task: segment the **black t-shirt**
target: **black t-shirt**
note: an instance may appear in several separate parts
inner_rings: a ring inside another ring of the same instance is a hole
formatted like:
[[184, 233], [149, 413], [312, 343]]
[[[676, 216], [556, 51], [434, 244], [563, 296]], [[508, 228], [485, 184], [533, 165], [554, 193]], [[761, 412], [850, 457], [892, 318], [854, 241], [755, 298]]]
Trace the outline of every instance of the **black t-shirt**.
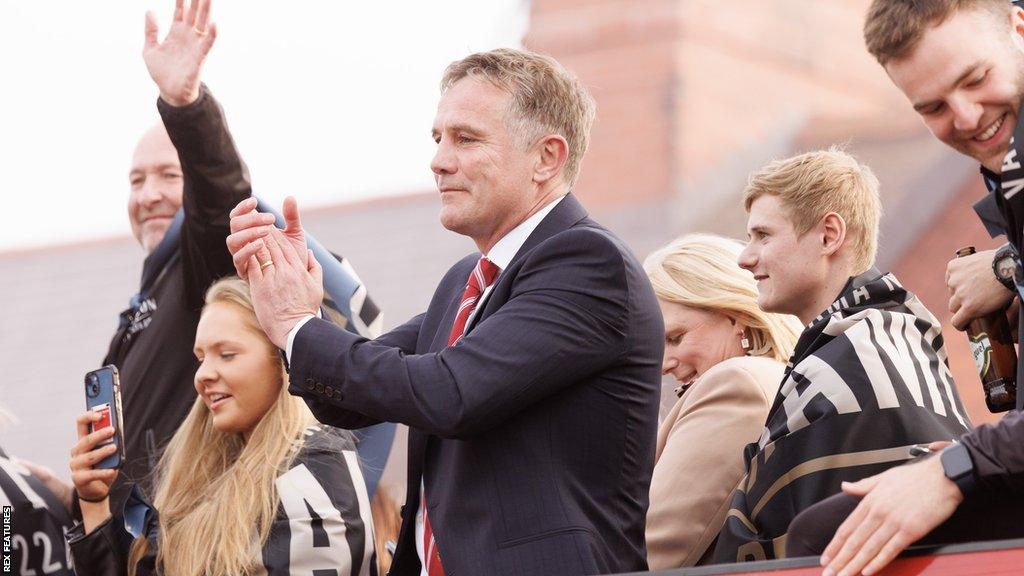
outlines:
[[183, 263], [180, 259], [171, 264], [155, 285], [145, 306], [150, 311], [138, 319], [147, 326], [133, 335], [131, 344], [123, 348], [123, 353], [113, 358], [120, 372], [124, 421], [123, 425], [127, 461], [121, 471], [119, 482], [138, 482], [148, 494], [149, 476], [159, 456], [159, 452], [183, 421], [196, 397], [193, 381], [198, 364], [192, 350], [200, 312], [186, 306], [182, 274]]

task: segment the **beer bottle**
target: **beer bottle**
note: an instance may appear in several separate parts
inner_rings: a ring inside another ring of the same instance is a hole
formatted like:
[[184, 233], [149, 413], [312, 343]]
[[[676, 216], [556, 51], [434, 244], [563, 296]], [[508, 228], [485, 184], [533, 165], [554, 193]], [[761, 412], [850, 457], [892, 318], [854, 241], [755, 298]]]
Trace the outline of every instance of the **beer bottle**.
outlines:
[[[989, 410], [994, 413], [1007, 411], [1016, 408], [1016, 375], [1017, 357], [1009, 325], [1005, 313], [1005, 309], [999, 309], [985, 316], [972, 320], [967, 329], [967, 333], [975, 362], [983, 385], [985, 400]], [[975, 249], [972, 245], [956, 251], [957, 258], [975, 254]]]

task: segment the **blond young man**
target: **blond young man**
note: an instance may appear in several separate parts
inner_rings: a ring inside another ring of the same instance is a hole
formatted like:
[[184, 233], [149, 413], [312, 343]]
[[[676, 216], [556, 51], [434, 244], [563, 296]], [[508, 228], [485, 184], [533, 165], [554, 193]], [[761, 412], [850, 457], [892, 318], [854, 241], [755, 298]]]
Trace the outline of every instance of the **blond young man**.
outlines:
[[735, 494], [714, 554], [718, 563], [784, 557], [788, 525], [798, 512], [840, 491], [840, 483], [878, 472], [907, 460], [912, 445], [946, 439], [965, 431], [968, 423], [947, 365], [937, 320], [891, 275], [874, 269], [880, 213], [878, 181], [868, 168], [837, 148], [771, 162], [752, 176], [744, 195], [750, 241], [738, 259], [740, 266], [751, 271], [758, 282], [758, 304], [764, 311], [796, 315], [805, 325], [759, 439], [745, 449], [747, 476]]
[[[1024, 173], [1017, 147], [1024, 141], [1020, 119], [1024, 93], [1024, 11], [1007, 0], [874, 0], [869, 10], [864, 28], [866, 45], [938, 140], [979, 161], [990, 194], [976, 208], [993, 232], [1005, 234], [1019, 254], [1024, 236]], [[802, 540], [800, 554], [820, 553], [826, 574], [875, 574], [911, 543], [943, 543], [1024, 536], [1021, 520], [1024, 513], [1024, 419], [1014, 411], [996, 425], [980, 427], [962, 436], [958, 445], [945, 443], [931, 447], [940, 454], [843, 487], [845, 493], [820, 504], [799, 517], [790, 531]], [[1008, 248], [994, 256], [991, 251], [951, 262], [947, 274], [953, 325], [962, 328], [972, 319], [1004, 307], [1015, 297], [1014, 281], [1000, 285], [992, 271], [1010, 263], [1021, 266]], [[1024, 365], [1018, 364], [1017, 382], [1021, 381]], [[1018, 394], [1018, 411], [1024, 397]]]

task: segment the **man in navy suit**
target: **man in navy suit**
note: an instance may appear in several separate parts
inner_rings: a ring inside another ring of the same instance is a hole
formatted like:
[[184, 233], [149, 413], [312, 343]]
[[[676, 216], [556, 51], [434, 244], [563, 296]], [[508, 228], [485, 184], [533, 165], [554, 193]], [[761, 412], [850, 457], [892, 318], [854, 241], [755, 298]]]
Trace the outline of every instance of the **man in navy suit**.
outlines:
[[472, 238], [480, 250], [455, 264], [441, 280], [427, 311], [374, 341], [361, 338], [315, 317], [323, 294], [316, 262], [307, 256], [295, 201], [285, 200], [286, 229], [278, 230], [247, 201], [234, 209], [229, 247], [240, 275], [248, 278], [263, 329], [290, 359], [291, 393], [304, 397], [320, 421], [349, 429], [385, 420], [410, 425], [407, 498], [392, 574], [411, 575], [593, 574], [645, 570], [644, 524], [653, 461], [659, 397], [663, 326], [656, 299], [639, 263], [619, 239], [590, 219], [571, 191], [587, 146], [595, 105], [579, 81], [551, 58], [522, 51], [503, 49], [469, 56], [446, 69], [433, 132], [437, 150], [431, 165], [441, 197], [441, 222], [446, 228]]

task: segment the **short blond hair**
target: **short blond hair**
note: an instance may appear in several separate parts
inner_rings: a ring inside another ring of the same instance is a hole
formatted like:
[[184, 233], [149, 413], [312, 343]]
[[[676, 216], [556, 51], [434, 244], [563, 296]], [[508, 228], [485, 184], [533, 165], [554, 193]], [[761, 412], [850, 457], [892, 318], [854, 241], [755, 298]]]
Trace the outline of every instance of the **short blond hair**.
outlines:
[[658, 298], [664, 301], [722, 314], [748, 327], [751, 337], [751, 355], [764, 356], [786, 363], [792, 353], [803, 327], [795, 316], [766, 312], [760, 309], [757, 302], [758, 294], [757, 284], [751, 272], [740, 268], [737, 262], [744, 245], [738, 241], [710, 234], [690, 234], [681, 237], [650, 254], [644, 261], [644, 268]]
[[508, 92], [512, 98], [506, 121], [512, 134], [525, 146], [548, 134], [558, 134], [566, 140], [568, 147], [567, 159], [563, 171], [566, 182], [571, 186], [577, 179], [582, 161], [588, 147], [591, 127], [596, 113], [595, 102], [578, 78], [551, 57], [533, 52], [504, 48], [470, 55], [449, 65], [445, 70], [441, 83], [442, 93], [459, 81], [467, 77], [481, 78]]
[[908, 55], [913, 50], [929, 28], [940, 25], [956, 12], [962, 10], [977, 10], [986, 12], [997, 18], [997, 22], [1003, 23], [1003, 30], [1009, 29], [1009, 18], [1012, 8], [1011, 0], [874, 0], [869, 8], [864, 25], [864, 38], [867, 49], [883, 67], [893, 60], [898, 60]]
[[847, 228], [846, 237], [854, 253], [853, 265], [857, 274], [862, 273], [873, 265], [877, 251], [879, 227], [882, 209], [879, 194], [879, 181], [869, 167], [860, 163], [851, 155], [834, 146], [826, 150], [809, 152], [785, 159], [770, 162], [750, 176], [743, 198], [744, 208], [748, 213], [754, 201], [764, 195], [776, 196], [799, 237], [805, 234], [821, 221], [828, 213], [836, 213], [845, 221]]

